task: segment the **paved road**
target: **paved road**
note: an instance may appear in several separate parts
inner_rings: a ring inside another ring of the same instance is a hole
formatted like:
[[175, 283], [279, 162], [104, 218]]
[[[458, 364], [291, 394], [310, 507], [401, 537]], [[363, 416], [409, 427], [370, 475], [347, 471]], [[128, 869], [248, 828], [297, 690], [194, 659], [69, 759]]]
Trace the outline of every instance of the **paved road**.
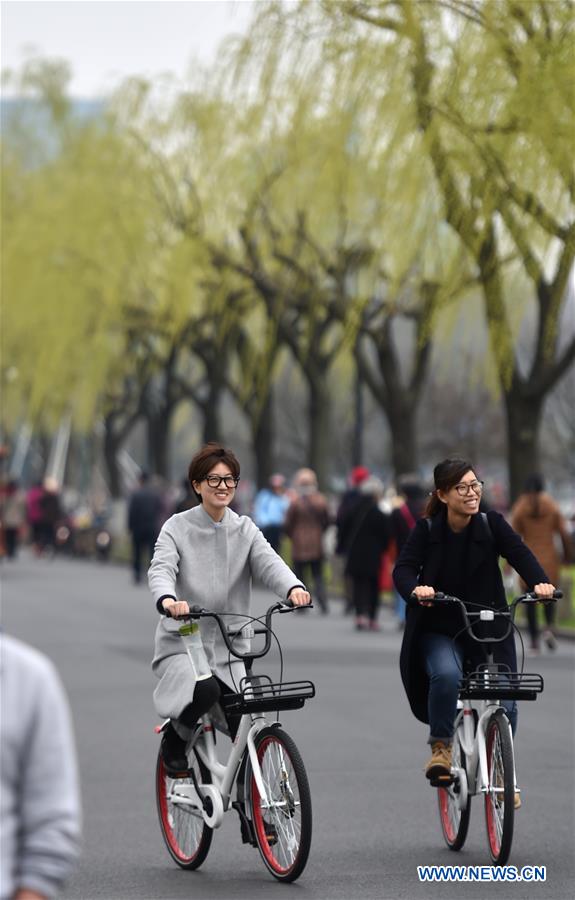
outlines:
[[[286, 678], [309, 677], [317, 684], [317, 698], [299, 712], [286, 713], [281, 721], [296, 739], [307, 765], [314, 803], [314, 836], [309, 864], [300, 881], [291, 886], [277, 885], [262, 866], [257, 850], [242, 845], [236, 813], [232, 811], [216, 837], [204, 866], [194, 874], [177, 869], [166, 854], [156, 820], [152, 779], [158, 742], [150, 696], [155, 682], [148, 666], [156, 617], [147, 589], [131, 586], [126, 569], [77, 561], [22, 559], [3, 568], [3, 628], [46, 651], [58, 665], [72, 702], [80, 760], [85, 816], [85, 846], [82, 860], [65, 896], [74, 900], [106, 900], [195, 898], [269, 900], [278, 896], [310, 900], [393, 900], [428, 898], [483, 898], [491, 893], [503, 899], [572, 898], [575, 870], [573, 854], [574, 716], [573, 644], [561, 643], [556, 653], [528, 663], [528, 669], [542, 671], [547, 689], [536, 703], [522, 705], [516, 758], [525, 805], [517, 817], [511, 864], [547, 866], [547, 882], [538, 884], [419, 884], [416, 865], [438, 864], [487, 865], [488, 859], [481, 806], [475, 801], [467, 847], [458, 855], [446, 850], [441, 838], [434, 794], [421, 772], [427, 753], [425, 729], [409, 714], [398, 677], [399, 636], [388, 619], [381, 634], [355, 634], [336, 600], [328, 617], [312, 612], [278, 619], [286, 660]], [[262, 609], [269, 597], [258, 591], [254, 607]]]

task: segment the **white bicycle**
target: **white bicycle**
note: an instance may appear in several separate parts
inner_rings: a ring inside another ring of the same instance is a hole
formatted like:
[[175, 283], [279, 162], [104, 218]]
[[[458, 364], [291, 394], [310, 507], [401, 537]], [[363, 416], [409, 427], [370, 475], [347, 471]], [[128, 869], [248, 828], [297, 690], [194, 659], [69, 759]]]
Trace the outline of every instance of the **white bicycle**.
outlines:
[[[494, 864], [503, 865], [507, 862], [511, 849], [514, 825], [515, 795], [520, 793], [517, 783], [511, 726], [501, 705], [502, 700], [534, 700], [543, 690], [542, 675], [511, 671], [503, 665], [494, 663], [494, 644], [504, 641], [514, 627], [514, 614], [519, 603], [542, 602], [534, 593], [528, 593], [515, 599], [506, 610], [482, 609], [471, 613], [458, 598], [436, 593], [434, 601], [460, 604], [464, 625], [460, 633], [466, 632], [475, 640], [484, 645], [485, 663], [462, 679], [454, 731], [451, 775], [438, 778], [430, 783], [438, 789], [439, 814], [444, 838], [450, 850], [459, 851], [466, 841], [471, 809], [471, 797], [483, 795], [489, 851]], [[480, 637], [472, 630], [478, 622], [494, 622], [498, 619], [504, 621], [503, 633], [497, 636]], [[556, 591], [552, 600], [560, 599], [563, 593]]]
[[[306, 865], [311, 844], [312, 822], [311, 796], [305, 767], [295, 743], [277, 721], [269, 723], [265, 713], [300, 708], [316, 694], [311, 681], [273, 683], [268, 676], [252, 674], [252, 662], [268, 653], [272, 637], [271, 618], [274, 613], [292, 612], [302, 608], [276, 602], [266, 611], [264, 626], [252, 628], [253, 634], [265, 634], [264, 646], [258, 652], [237, 653], [233, 645], [234, 637], [245, 633], [245, 629], [228, 631], [219, 614], [196, 608], [183, 619], [215, 618], [230, 654], [244, 662], [246, 673], [237, 692], [222, 695], [218, 705], [200, 720], [187, 749], [189, 769], [185, 777], [174, 778], [167, 774], [160, 751], [156, 769], [156, 792], [159, 821], [167, 848], [174, 861], [184, 869], [197, 869], [204, 861], [209, 851], [214, 831], [222, 824], [224, 813], [233, 808], [239, 815], [243, 842], [257, 847], [267, 868], [276, 879], [289, 883], [300, 876]], [[237, 730], [226, 764], [217, 759], [214, 728], [227, 733], [233, 717]], [[155, 730], [160, 733], [168, 726], [166, 722]], [[235, 786], [237, 799], [231, 801]], [[260, 625], [262, 621], [245, 617]]]

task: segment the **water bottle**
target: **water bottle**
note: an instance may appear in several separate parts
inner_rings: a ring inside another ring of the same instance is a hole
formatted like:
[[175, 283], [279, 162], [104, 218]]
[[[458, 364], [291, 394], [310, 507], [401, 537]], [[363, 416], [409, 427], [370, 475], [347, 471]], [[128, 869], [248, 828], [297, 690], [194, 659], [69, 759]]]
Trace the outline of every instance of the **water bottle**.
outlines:
[[201, 638], [200, 628], [198, 622], [191, 622], [183, 624], [178, 630], [185, 646], [187, 654], [191, 663], [194, 674], [197, 681], [206, 679], [212, 676], [212, 673], [203, 646]]

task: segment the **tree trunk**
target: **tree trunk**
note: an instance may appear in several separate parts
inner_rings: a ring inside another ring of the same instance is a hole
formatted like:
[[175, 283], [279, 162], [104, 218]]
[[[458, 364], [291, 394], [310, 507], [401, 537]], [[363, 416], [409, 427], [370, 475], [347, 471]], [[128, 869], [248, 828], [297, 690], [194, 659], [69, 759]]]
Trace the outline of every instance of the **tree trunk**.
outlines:
[[170, 447], [170, 428], [171, 412], [166, 409], [147, 414], [146, 419], [149, 467], [152, 473], [158, 475], [167, 480], [170, 478], [169, 453]]
[[308, 465], [315, 471], [320, 488], [325, 489], [328, 485], [328, 479], [330, 472], [330, 464], [331, 456], [330, 451], [331, 399], [329, 390], [324, 374], [314, 375], [307, 373], [307, 377], [309, 388], [309, 426]]
[[204, 417], [203, 436], [204, 443], [213, 442], [221, 442], [222, 438], [220, 407], [221, 402], [222, 386], [219, 380], [212, 378], [210, 373], [207, 374], [210, 379], [208, 394], [206, 399], [201, 405]]
[[258, 490], [266, 486], [274, 470], [274, 462], [273, 447], [275, 430], [274, 425], [273, 394], [270, 390], [266, 401], [260, 409], [257, 418], [252, 420], [252, 435], [253, 449], [256, 465], [256, 478]]
[[509, 389], [504, 395], [507, 429], [507, 448], [509, 479], [509, 498], [511, 505], [523, 489], [527, 477], [536, 472], [541, 472], [538, 437], [545, 397], [522, 391], [518, 385]]
[[393, 471], [396, 479], [402, 475], [417, 472], [417, 453], [416, 430], [417, 403], [410, 403], [398, 402], [398, 398], [392, 397], [387, 412], [387, 416], [390, 428]]
[[364, 432], [365, 422], [364, 407], [363, 382], [359, 372], [356, 368], [354, 383], [354, 425], [351, 460], [352, 467], [363, 465], [364, 447]]
[[113, 499], [120, 499], [122, 495], [122, 483], [121, 474], [118, 462], [118, 454], [122, 444], [122, 440], [114, 430], [113, 425], [106, 416], [103, 447], [105, 467], [107, 472], [108, 488]]

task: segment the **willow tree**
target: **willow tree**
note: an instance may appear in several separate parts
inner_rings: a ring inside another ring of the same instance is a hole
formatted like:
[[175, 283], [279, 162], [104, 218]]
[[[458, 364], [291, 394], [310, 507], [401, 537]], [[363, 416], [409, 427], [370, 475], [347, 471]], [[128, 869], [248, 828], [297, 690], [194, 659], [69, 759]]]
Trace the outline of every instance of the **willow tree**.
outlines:
[[[406, 67], [406, 99], [412, 110], [414, 130], [421, 134], [443, 198], [446, 219], [461, 241], [473, 262], [482, 291], [491, 351], [505, 404], [511, 498], [517, 495], [526, 476], [539, 468], [538, 439], [546, 397], [575, 361], [575, 335], [565, 339], [561, 324], [575, 252], [575, 176], [572, 163], [574, 128], [572, 84], [575, 22], [572, 2], [520, 3], [508, 0], [484, 4], [463, 0], [432, 4], [401, 2], [339, 3], [337, 12], [347, 24], [357, 23], [358, 32], [392, 35], [399, 59]], [[527, 316], [531, 338], [529, 351], [517, 338], [519, 321]], [[511, 250], [515, 264], [508, 265]]]
[[[310, 405], [311, 417], [324, 440], [324, 453], [330, 442], [323, 410], [329, 410], [335, 392], [325, 373], [342, 346], [333, 343], [333, 334], [341, 333], [354, 349], [360, 378], [366, 382], [391, 430], [393, 466], [397, 474], [417, 467], [416, 419], [428, 368], [436, 311], [453, 297], [470, 276], [468, 264], [444, 230], [438, 192], [428, 190], [433, 175], [408, 115], [397, 116], [405, 91], [403, 73], [393, 65], [396, 50], [389, 46], [383, 64], [386, 91], [375, 108], [368, 105], [372, 72], [383, 65], [381, 55], [365, 40], [352, 58], [332, 37], [316, 3], [291, 11], [278, 4], [266, 6], [247, 38], [236, 48], [234, 84], [248, 83], [247, 96], [259, 110], [260, 131], [274, 135], [259, 152], [262, 169], [269, 172], [269, 183], [258, 204], [257, 229], [251, 220], [242, 231], [245, 261], [240, 269], [256, 284], [270, 311], [280, 308], [287, 319], [285, 337], [301, 367], [307, 366], [323, 389], [319, 403]], [[334, 354], [323, 360], [317, 336], [310, 330], [312, 352], [289, 317], [297, 304], [301, 318], [323, 328]], [[317, 359], [316, 372], [309, 364]]]
[[[480, 282], [490, 344], [489, 363], [495, 370], [507, 413], [508, 451], [512, 495], [527, 472], [538, 466], [537, 437], [545, 397], [574, 361], [575, 341], [561, 334], [561, 320], [574, 253], [573, 176], [571, 153], [573, 122], [571, 79], [573, 51], [573, 5], [569, 2], [518, 3], [506, 0], [486, 4], [464, 0], [431, 3], [406, 0], [383, 0], [379, 2], [302, 3], [295, 6], [265, 5], [242, 53], [253, 77], [255, 57], [262, 86], [295, 71], [321, 90], [337, 83], [348, 96], [358, 121], [372, 127], [358, 129], [359, 142], [371, 134], [373, 158], [400, 172], [405, 153], [418, 152], [427, 180], [419, 194], [414, 194], [410, 179], [396, 185], [406, 207], [415, 212], [438, 192], [442, 203], [442, 215], [466, 252], [464, 264]], [[532, 334], [530, 351], [525, 355], [520, 325], [525, 320]]]
[[[37, 152], [17, 171], [14, 162], [26, 133], [20, 121], [17, 128], [10, 123], [4, 135], [3, 178], [11, 185], [9, 202], [3, 207], [4, 231], [4, 348], [17, 374], [6, 395], [11, 409], [11, 394], [17, 390], [22, 412], [33, 425], [53, 428], [61, 415], [71, 415], [76, 429], [91, 431], [94, 420], [102, 415], [107, 423], [126, 416], [127, 405], [125, 387], [115, 389], [115, 383], [123, 384], [126, 350], [123, 333], [123, 310], [150, 265], [155, 211], [152, 198], [146, 190], [137, 156], [103, 112], [89, 121], [78, 120], [63, 95], [58, 103], [57, 88], [62, 92], [66, 86], [50, 77], [51, 66], [35, 64], [32, 99], [39, 109], [52, 111], [52, 130], [44, 136], [44, 153]], [[124, 424], [115, 430], [115, 441], [127, 433]], [[121, 408], [117, 415], [110, 404], [115, 396]], [[126, 382], [133, 394], [134, 376]]]
[[253, 137], [261, 169], [260, 184], [256, 184], [253, 198], [238, 224], [238, 240], [230, 246], [212, 245], [213, 266], [236, 273], [260, 300], [267, 322], [267, 341], [264, 346], [277, 355], [268, 342], [275, 339], [278, 348], [285, 346], [303, 375], [308, 391], [307, 409], [302, 415], [302, 427], [307, 420], [307, 463], [316, 470], [321, 483], [326, 484], [330, 469], [330, 444], [332, 437], [333, 382], [329, 381], [333, 365], [349, 338], [350, 321], [347, 288], [350, 278], [370, 260], [371, 254], [351, 227], [347, 204], [353, 201], [341, 178], [339, 194], [335, 189], [339, 160], [334, 159], [333, 144], [325, 140], [326, 119], [309, 122], [303, 127], [296, 109], [297, 128], [289, 118], [271, 141], [263, 131]]
[[[234, 108], [209, 85], [203, 90], [198, 84], [183, 91], [175, 90], [160, 104], [151, 84], [132, 80], [118, 93], [115, 102], [115, 113], [146, 161], [148, 182], [162, 211], [163, 222], [158, 241], [172, 261], [163, 275], [161, 292], [170, 299], [164, 311], [171, 325], [167, 333], [163, 325], [154, 339], [172, 334], [173, 346], [183, 361], [174, 371], [173, 386], [194, 403], [203, 416], [203, 440], [222, 440], [221, 404], [225, 391], [236, 393], [230, 375], [246, 308], [236, 281], [213, 267], [213, 246], [224, 246], [234, 239], [238, 208], [243, 207], [242, 176], [243, 161], [238, 157], [238, 138], [234, 131]], [[168, 361], [166, 357], [163, 378], [167, 377]], [[151, 321], [147, 330], [155, 331]]]

